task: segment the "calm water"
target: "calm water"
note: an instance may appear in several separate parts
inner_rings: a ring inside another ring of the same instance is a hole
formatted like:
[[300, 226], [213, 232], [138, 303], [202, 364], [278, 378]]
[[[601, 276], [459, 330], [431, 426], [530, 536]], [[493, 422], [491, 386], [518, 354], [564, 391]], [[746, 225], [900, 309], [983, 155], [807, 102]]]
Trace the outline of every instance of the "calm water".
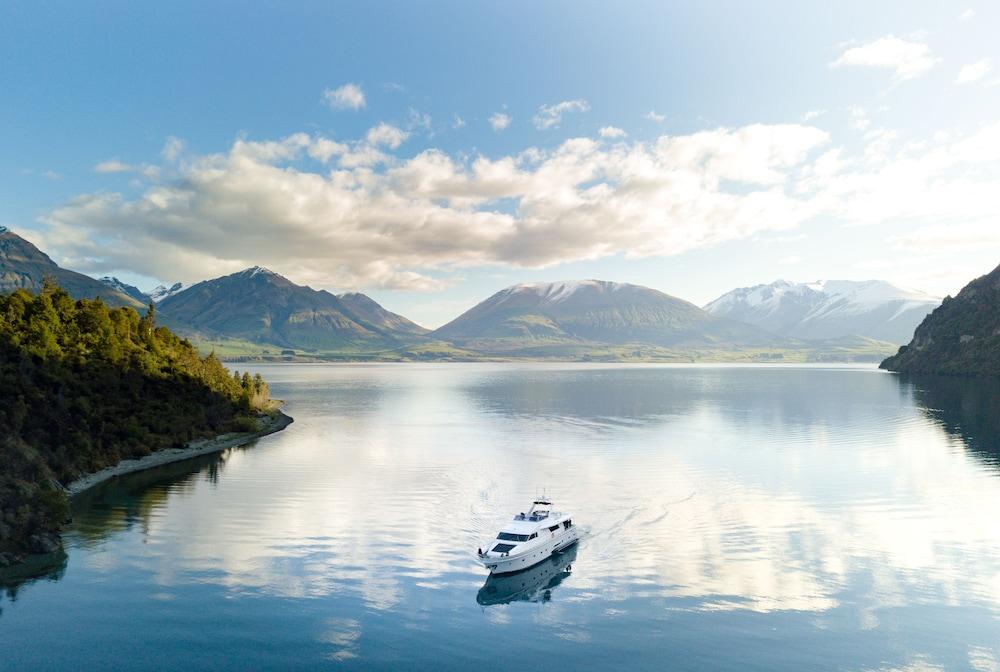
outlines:
[[[997, 458], [1000, 393], [992, 385], [962, 381], [908, 381], [868, 368], [515, 365], [279, 365], [259, 367], [296, 421], [289, 429], [242, 449], [121, 479], [78, 503], [65, 566], [0, 598], [0, 669], [608, 669], [957, 669], [996, 670], [1000, 661], [1000, 465]], [[473, 552], [543, 487], [588, 533], [575, 552], [523, 574], [488, 582]]]

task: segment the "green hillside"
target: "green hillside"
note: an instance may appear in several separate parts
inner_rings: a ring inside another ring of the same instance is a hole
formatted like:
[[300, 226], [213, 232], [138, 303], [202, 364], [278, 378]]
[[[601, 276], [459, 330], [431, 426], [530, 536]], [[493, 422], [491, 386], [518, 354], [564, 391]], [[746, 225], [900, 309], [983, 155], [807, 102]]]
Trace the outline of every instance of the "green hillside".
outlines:
[[130, 307], [109, 309], [101, 300], [73, 300], [67, 292], [48, 281], [36, 296], [22, 289], [0, 297], [0, 428], [0, 464], [5, 465], [0, 477], [0, 566], [13, 563], [26, 553], [51, 551], [59, 547], [57, 531], [68, 515], [67, 498], [60, 485], [125, 459], [140, 457], [160, 449], [229, 431], [255, 430], [257, 412], [268, 403], [268, 387], [260, 377], [232, 376], [214, 356], [201, 357], [191, 344], [156, 324], [153, 309], [144, 317]]
[[898, 353], [882, 362], [881, 368], [899, 372], [1000, 377], [1000, 266], [990, 273], [972, 281], [953, 298], [949, 297], [918, 326], [911, 343], [900, 348]]

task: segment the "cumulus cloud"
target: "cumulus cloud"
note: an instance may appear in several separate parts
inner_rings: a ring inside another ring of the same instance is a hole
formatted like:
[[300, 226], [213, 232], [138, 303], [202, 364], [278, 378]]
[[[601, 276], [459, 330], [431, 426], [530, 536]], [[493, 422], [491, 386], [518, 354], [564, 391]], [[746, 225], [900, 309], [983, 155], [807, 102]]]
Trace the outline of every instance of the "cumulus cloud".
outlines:
[[644, 141], [605, 143], [596, 138], [574, 137], [551, 149], [529, 148], [511, 155], [465, 157], [430, 148], [404, 160], [390, 152], [406, 139], [403, 131], [382, 123], [355, 140], [338, 141], [302, 132], [274, 140], [237, 139], [225, 153], [187, 157], [172, 181], [151, 184], [137, 197], [105, 192], [81, 195], [45, 216], [53, 251], [72, 267], [99, 274], [112, 269], [187, 281], [212, 277], [260, 263], [296, 280], [322, 287], [434, 289], [464, 267], [486, 265], [536, 267], [619, 254], [631, 257], [670, 255], [771, 231], [786, 231], [819, 216], [850, 224], [908, 220], [938, 227], [952, 221], [995, 222], [1000, 212], [1000, 122], [967, 134], [942, 134], [921, 142], [905, 142], [884, 128], [865, 134], [865, 151], [848, 154], [820, 129], [796, 123], [720, 128]]
[[534, 117], [533, 122], [536, 128], [543, 130], [558, 128], [562, 121], [563, 116], [568, 113], [589, 111], [589, 104], [586, 100], [579, 99], [563, 101], [552, 105], [542, 105]]
[[501, 131], [507, 128], [512, 123], [512, 116], [502, 112], [497, 112], [490, 116], [488, 121], [494, 131]]
[[371, 146], [385, 146], [391, 149], [396, 149], [407, 139], [408, 134], [400, 129], [385, 123], [382, 123], [370, 129], [366, 135], [366, 139]]
[[902, 39], [891, 34], [861, 45], [846, 49], [837, 60], [831, 63], [831, 67], [854, 66], [866, 66], [893, 70], [897, 79], [902, 80], [912, 79], [921, 76], [940, 60], [933, 56], [928, 45], [920, 41]]
[[651, 110], [645, 114], [644, 117], [649, 120], [657, 123], [661, 123], [667, 119], [665, 115], [658, 113], [654, 110]]
[[365, 95], [360, 85], [353, 83], [347, 83], [337, 88], [324, 90], [322, 97], [323, 101], [332, 109], [338, 110], [349, 109], [356, 110], [366, 107], [366, 101]]
[[960, 85], [976, 83], [980, 81], [992, 71], [992, 62], [990, 58], [984, 58], [973, 63], [964, 65], [960, 70], [955, 82]]
[[599, 129], [598, 134], [603, 138], [621, 138], [626, 136], [628, 134], [623, 129], [612, 126], [606, 126]]

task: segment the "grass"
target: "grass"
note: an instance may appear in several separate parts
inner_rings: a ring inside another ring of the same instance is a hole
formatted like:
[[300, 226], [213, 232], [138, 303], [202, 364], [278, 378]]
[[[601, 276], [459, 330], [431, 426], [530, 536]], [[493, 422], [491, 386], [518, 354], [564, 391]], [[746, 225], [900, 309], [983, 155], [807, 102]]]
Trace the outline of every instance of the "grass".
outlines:
[[214, 352], [222, 360], [234, 362], [261, 361], [338, 362], [472, 361], [533, 361], [655, 362], [752, 363], [778, 362], [795, 363], [820, 362], [878, 362], [897, 351], [898, 345], [861, 337], [850, 337], [828, 341], [798, 341], [791, 347], [748, 347], [740, 348], [711, 344], [700, 347], [680, 347], [670, 348], [644, 344], [612, 345], [549, 339], [540, 339], [527, 344], [519, 339], [484, 341], [465, 348], [441, 341], [424, 340], [384, 349], [347, 348], [335, 350], [317, 350], [295, 349], [295, 356], [282, 355], [288, 348], [236, 339], [191, 339], [202, 353]]

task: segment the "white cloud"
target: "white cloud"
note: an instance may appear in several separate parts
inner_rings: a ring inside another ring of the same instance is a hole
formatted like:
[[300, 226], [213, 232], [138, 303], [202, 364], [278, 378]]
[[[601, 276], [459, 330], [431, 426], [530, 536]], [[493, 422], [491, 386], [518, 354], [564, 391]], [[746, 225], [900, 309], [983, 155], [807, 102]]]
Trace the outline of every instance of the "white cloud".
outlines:
[[846, 108], [851, 118], [851, 127], [864, 131], [870, 126], [871, 120], [867, 109], [859, 106], [850, 106]]
[[957, 252], [1000, 247], [1000, 230], [993, 221], [983, 221], [981, 222], [964, 222], [945, 225], [935, 225], [918, 228], [908, 234], [890, 237], [889, 242], [910, 252], [927, 253], [937, 253], [945, 251]]
[[992, 71], [992, 62], [990, 58], [984, 58], [974, 63], [963, 65], [956, 79], [956, 83], [960, 85], [974, 83], [981, 80]]
[[166, 141], [161, 151], [161, 157], [167, 161], [172, 162], [177, 160], [183, 152], [185, 148], [185, 144], [183, 140], [173, 136], [169, 136]]
[[606, 126], [599, 129], [598, 134], [603, 138], [621, 138], [626, 136], [628, 134], [623, 129], [612, 126]]
[[353, 83], [347, 83], [335, 89], [325, 89], [322, 96], [324, 102], [332, 109], [350, 109], [357, 110], [366, 106], [366, 100], [365, 95], [360, 85]]
[[[787, 231], [820, 216], [841, 224], [911, 221], [919, 225], [911, 239], [898, 239], [897, 245], [940, 246], [952, 223], [963, 221], [962, 238], [948, 245], [996, 244], [991, 225], [1000, 217], [1000, 122], [967, 134], [943, 133], [919, 142], [902, 140], [890, 129], [870, 129], [863, 137], [865, 150], [849, 154], [820, 129], [797, 124], [720, 128], [644, 141], [604, 143], [594, 138], [572, 138], [551, 149], [527, 148], [511, 155], [462, 157], [431, 148], [405, 160], [390, 153], [405, 140], [405, 132], [383, 123], [356, 140], [341, 141], [299, 133], [271, 141], [236, 140], [226, 153], [190, 157], [179, 168], [176, 181], [150, 184], [137, 198], [106, 192], [84, 194], [47, 214], [52, 251], [76, 269], [99, 273], [114, 269], [186, 281], [212, 277], [257, 263], [272, 267], [297, 281], [327, 287], [435, 288], [466, 266], [495, 265], [534, 267], [621, 254], [631, 257], [670, 255], [768, 232]], [[309, 170], [310, 160], [336, 163], [335, 169]]]
[[456, 114], [453, 116], [452, 129], [458, 129], [466, 127], [466, 121], [460, 116]]
[[512, 123], [512, 116], [502, 112], [497, 112], [490, 116], [488, 121], [494, 131], [501, 131], [507, 128]]
[[940, 60], [932, 55], [927, 44], [913, 40], [908, 40], [888, 35], [862, 45], [849, 48], [843, 52], [839, 58], [831, 63], [831, 67], [854, 66], [863, 66], [890, 69], [894, 71], [897, 79], [904, 80], [916, 78], [923, 74]]
[[396, 127], [390, 125], [383, 122], [369, 130], [366, 135], [366, 139], [369, 144], [373, 146], [384, 146], [393, 149], [398, 148], [407, 138], [409, 134]]
[[973, 9], [969, 8], [962, 12], [959, 16], [959, 20], [965, 21], [970, 20], [975, 17], [976, 13]]
[[654, 110], [651, 110], [643, 116], [647, 119], [653, 121], [657, 123], [661, 123], [666, 120], [666, 116], [658, 113]]
[[412, 130], [420, 128], [426, 131], [431, 131], [432, 125], [432, 118], [430, 114], [421, 112], [411, 107], [409, 110], [407, 123], [406, 125], [407, 129]]
[[807, 111], [802, 117], [803, 121], [809, 121], [813, 119], [817, 118], [825, 114], [827, 110], [820, 109], [816, 109]]
[[589, 103], [585, 100], [574, 100], [562, 101], [552, 105], [542, 105], [534, 117], [533, 122], [536, 128], [543, 130], [558, 128], [561, 123], [564, 114], [575, 112], [585, 112], [590, 110]]
[[92, 168], [95, 172], [103, 174], [109, 174], [131, 172], [135, 170], [135, 167], [129, 164], [122, 162], [117, 159], [111, 159], [97, 164]]

